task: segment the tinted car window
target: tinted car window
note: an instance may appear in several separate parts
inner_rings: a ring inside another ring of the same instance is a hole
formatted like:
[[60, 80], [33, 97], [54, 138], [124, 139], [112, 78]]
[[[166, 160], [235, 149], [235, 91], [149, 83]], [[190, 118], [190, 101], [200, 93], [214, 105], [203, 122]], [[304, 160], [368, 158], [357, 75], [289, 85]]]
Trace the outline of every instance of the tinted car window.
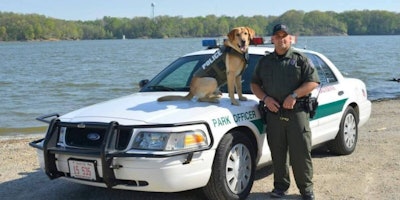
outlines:
[[314, 66], [317, 70], [320, 80], [321, 84], [325, 85], [329, 83], [332, 83], [337, 82], [337, 78], [336, 77], [330, 68], [321, 58], [316, 55], [308, 53], [306, 53], [307, 57], [310, 59]]
[[200, 65], [205, 62], [205, 60], [211, 55], [198, 55], [194, 56], [182, 57], [176, 60], [168, 66], [157, 75], [148, 83], [140, 90], [141, 92], [152, 91], [189, 91], [190, 82], [193, 74]]
[[[182, 57], [178, 59], [172, 63], [157, 75], [148, 83], [141, 89], [141, 92], [150, 91], [189, 91], [190, 84], [193, 74], [211, 55], [198, 55], [192, 56]], [[251, 94], [250, 83], [252, 74], [255, 66], [258, 61], [262, 56], [260, 55], [250, 55], [248, 63], [248, 66], [242, 75], [242, 90], [244, 94]], [[226, 84], [219, 89], [223, 92], [227, 92]]]
[[182, 63], [181, 67], [177, 68], [165, 77], [158, 84], [174, 88], [184, 88], [188, 86], [190, 82], [190, 78], [198, 62], [198, 60], [194, 60], [183, 63]]
[[[192, 56], [182, 57], [178, 59], [172, 63], [157, 75], [148, 83], [141, 89], [141, 92], [150, 91], [189, 91], [190, 83], [193, 75], [197, 70], [211, 55], [196, 55]], [[313, 64], [317, 70], [321, 83], [321, 84], [325, 85], [329, 83], [333, 83], [337, 82], [337, 78], [330, 68], [321, 58], [314, 54], [306, 53], [307, 56]], [[244, 94], [252, 94], [250, 87], [251, 77], [254, 70], [255, 66], [262, 55], [257, 55], [251, 54], [248, 62], [248, 66], [242, 75], [242, 90]], [[227, 88], [226, 84], [219, 89], [223, 92], [227, 92]]]

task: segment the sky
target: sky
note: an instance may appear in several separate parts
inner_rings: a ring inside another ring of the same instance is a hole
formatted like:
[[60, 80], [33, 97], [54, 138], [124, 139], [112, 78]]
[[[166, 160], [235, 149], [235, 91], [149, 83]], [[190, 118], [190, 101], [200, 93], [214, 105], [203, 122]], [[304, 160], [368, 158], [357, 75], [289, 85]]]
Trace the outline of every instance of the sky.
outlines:
[[273, 1], [265, 0], [199, 0], [192, 1], [188, 0], [0, 0], [0, 12], [11, 12], [21, 14], [38, 14], [54, 18], [68, 20], [81, 20], [83, 21], [101, 19], [105, 16], [122, 18], [147, 17], [159, 16], [161, 15], [187, 17], [194, 17], [211, 15], [236, 17], [241, 15], [250, 17], [255, 15], [270, 16], [279, 16], [289, 10], [301, 10], [307, 12], [318, 10], [321, 11], [333, 11], [339, 13], [344, 11], [361, 10], [383, 10], [400, 13], [400, 0], [335, 0], [331, 1], [323, 0], [306, 0], [302, 1], [296, 0], [277, 0]]

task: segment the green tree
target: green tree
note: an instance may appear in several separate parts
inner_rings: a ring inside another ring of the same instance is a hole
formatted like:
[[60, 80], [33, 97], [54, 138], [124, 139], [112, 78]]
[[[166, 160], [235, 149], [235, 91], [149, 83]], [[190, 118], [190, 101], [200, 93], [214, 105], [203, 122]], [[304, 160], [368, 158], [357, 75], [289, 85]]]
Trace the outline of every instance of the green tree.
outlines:
[[34, 29], [32, 25], [28, 24], [24, 25], [22, 32], [23, 30], [23, 36], [25, 40], [33, 40], [35, 38]]
[[327, 12], [313, 11], [312, 12], [306, 13], [303, 20], [304, 26], [304, 32], [309, 34], [306, 35], [341, 35], [346, 34], [346, 27], [344, 23], [340, 22], [336, 19], [335, 20], [334, 15], [333, 15]]
[[155, 21], [149, 18], [145, 17], [136, 17], [131, 20], [131, 28], [132, 38], [146, 38], [151, 37], [153, 31], [152, 28]]
[[2, 26], [0, 26], [0, 41], [7, 41], [8, 37], [7, 39], [7, 31], [6, 27]]
[[389, 35], [396, 34], [396, 25], [398, 29], [399, 22], [400, 24], [399, 18], [397, 18], [395, 14], [387, 11], [368, 11], [368, 17], [369, 15], [368, 21], [369, 21], [367, 26], [368, 28], [368, 34], [376, 35], [383, 34], [387, 34]]
[[271, 35], [272, 35], [272, 30], [274, 25], [277, 24], [282, 23], [287, 25], [290, 29], [291, 34], [297, 35], [303, 32], [303, 25], [304, 11], [290, 10], [273, 20], [271, 24], [267, 26], [267, 33]]
[[216, 37], [225, 36], [233, 28], [239, 26], [248, 26], [254, 29], [258, 36], [264, 36], [271, 35], [272, 27], [278, 23], [284, 23], [288, 25], [292, 34], [311, 35], [387, 35], [400, 34], [400, 14], [393, 12], [376, 10], [348, 11], [337, 13], [330, 11], [325, 12], [317, 11], [306, 12], [299, 10], [290, 10], [279, 16], [264, 16], [258, 15], [250, 17], [244, 16], [233, 17], [227, 16], [218, 17], [213, 15], [185, 18], [178, 16], [173, 17], [169, 16], [159, 16], [155, 18], [142, 17], [128, 18], [106, 17], [92, 21], [69, 21], [51, 18], [41, 15], [31, 14], [26, 15], [9, 12], [0, 12], [0, 41], [7, 41], [43, 40], [54, 39], [67, 40], [86, 39], [119, 39], [124, 35], [128, 38], [159, 38], [182, 37]]
[[217, 21], [217, 34], [220, 35], [225, 35], [229, 32], [231, 28], [229, 24], [229, 18], [225, 17], [220, 17]]
[[348, 34], [351, 35], [361, 35], [366, 33], [368, 29], [367, 26], [367, 25], [364, 21], [365, 16], [362, 15], [362, 12], [356, 11], [349, 11], [342, 13], [339, 18], [347, 24]]

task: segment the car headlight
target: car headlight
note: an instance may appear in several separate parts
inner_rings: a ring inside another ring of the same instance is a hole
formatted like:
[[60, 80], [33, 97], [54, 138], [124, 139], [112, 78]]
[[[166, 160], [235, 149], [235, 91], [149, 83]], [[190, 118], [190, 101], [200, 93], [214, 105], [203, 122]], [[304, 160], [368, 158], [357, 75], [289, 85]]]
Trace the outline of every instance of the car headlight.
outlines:
[[148, 150], [171, 151], [178, 150], [195, 149], [199, 149], [204, 148], [209, 146], [209, 141], [207, 138], [205, 133], [201, 130], [188, 130], [190, 131], [174, 132], [150, 132], [144, 131], [140, 132], [135, 136], [132, 147], [133, 149]]
[[65, 137], [67, 128], [65, 127], [60, 127], [60, 131], [59, 133], [57, 145], [61, 146], [65, 146]]

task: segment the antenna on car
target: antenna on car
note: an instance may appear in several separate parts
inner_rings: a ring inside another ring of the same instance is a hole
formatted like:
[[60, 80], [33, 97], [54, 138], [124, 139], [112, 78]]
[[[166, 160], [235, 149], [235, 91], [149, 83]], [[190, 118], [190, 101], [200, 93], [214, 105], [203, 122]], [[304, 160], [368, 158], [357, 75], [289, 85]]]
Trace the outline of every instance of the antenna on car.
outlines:
[[317, 100], [319, 96], [322, 88], [323, 87], [323, 83], [322, 83], [319, 85], [320, 87], [317, 94], [316, 98]]

